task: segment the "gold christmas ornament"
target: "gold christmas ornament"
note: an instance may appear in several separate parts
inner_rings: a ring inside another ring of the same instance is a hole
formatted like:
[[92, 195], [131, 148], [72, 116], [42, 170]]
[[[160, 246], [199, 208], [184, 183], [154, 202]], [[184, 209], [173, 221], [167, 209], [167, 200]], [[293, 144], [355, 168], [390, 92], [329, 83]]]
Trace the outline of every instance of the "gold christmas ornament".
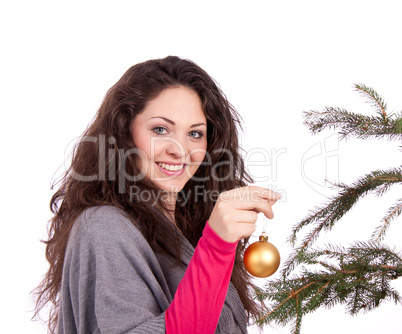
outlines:
[[280, 255], [278, 250], [272, 243], [268, 242], [268, 237], [264, 231], [259, 238], [259, 241], [255, 242], [248, 246], [244, 254], [243, 260], [246, 270], [252, 275], [256, 277], [262, 278], [270, 276], [275, 273], [278, 268], [280, 264]]

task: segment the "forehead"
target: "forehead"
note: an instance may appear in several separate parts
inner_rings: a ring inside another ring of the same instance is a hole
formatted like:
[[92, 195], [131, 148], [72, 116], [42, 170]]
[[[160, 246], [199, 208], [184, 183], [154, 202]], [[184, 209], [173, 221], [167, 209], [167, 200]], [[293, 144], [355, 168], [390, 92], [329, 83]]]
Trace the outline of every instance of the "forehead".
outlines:
[[200, 98], [196, 92], [188, 88], [179, 86], [181, 87], [174, 87], [165, 89], [157, 96], [148, 102], [142, 113], [138, 116], [148, 117], [151, 116], [168, 116], [182, 118], [197, 118], [205, 120], [205, 117]]

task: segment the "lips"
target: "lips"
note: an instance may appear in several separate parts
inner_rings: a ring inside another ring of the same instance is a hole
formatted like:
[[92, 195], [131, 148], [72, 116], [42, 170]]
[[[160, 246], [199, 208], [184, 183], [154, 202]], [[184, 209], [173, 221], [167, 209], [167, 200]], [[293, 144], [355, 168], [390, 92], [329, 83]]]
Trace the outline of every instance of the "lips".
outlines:
[[159, 170], [166, 175], [171, 176], [177, 176], [183, 174], [185, 170], [185, 164], [171, 164], [160, 162], [156, 162], [156, 166], [157, 165]]
[[163, 163], [157, 163], [160, 167], [168, 171], [175, 172], [180, 170], [183, 169], [184, 165], [185, 164], [168, 164], [161, 162]]

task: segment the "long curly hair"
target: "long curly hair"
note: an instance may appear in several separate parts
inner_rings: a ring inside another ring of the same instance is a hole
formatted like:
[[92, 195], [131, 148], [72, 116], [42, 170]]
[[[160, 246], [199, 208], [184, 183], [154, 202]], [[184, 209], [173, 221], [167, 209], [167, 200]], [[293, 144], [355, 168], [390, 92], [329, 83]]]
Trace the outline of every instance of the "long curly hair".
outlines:
[[[109, 89], [94, 119], [74, 148], [70, 167], [57, 184], [58, 188], [51, 198], [50, 207], [54, 217], [49, 221], [48, 240], [43, 241], [46, 245], [46, 257], [50, 267], [43, 280], [36, 290], [37, 297], [35, 317], [46, 305], [50, 305], [49, 330], [53, 334], [57, 321], [60, 289], [61, 285], [63, 265], [69, 235], [75, 220], [86, 209], [93, 206], [110, 205], [122, 209], [138, 228], [155, 251], [169, 253], [180, 263], [180, 242], [178, 238], [165, 238], [176, 234], [177, 228], [172, 224], [166, 224], [166, 219], [161, 219], [166, 208], [163, 202], [138, 201], [129, 194], [133, 186], [150, 191], [160, 191], [153, 182], [145, 177], [134, 177], [141, 173], [135, 154], [126, 154], [134, 149], [131, 129], [131, 125], [135, 117], [143, 111], [148, 101], [156, 97], [165, 89], [175, 87], [187, 87], [196, 92], [200, 98], [207, 122], [207, 156], [195, 174], [178, 195], [175, 212], [176, 225], [195, 248], [200, 237], [220, 192], [243, 186], [252, 181], [245, 169], [240, 153], [238, 131], [241, 126], [239, 116], [216, 83], [206, 72], [193, 62], [173, 56], [160, 59], [151, 60], [135, 65], [128, 69], [118, 82]], [[239, 294], [249, 319], [257, 315], [257, 307], [251, 296], [251, 278], [242, 265], [242, 256], [247, 240], [242, 240], [238, 245], [233, 271], [231, 279]]]

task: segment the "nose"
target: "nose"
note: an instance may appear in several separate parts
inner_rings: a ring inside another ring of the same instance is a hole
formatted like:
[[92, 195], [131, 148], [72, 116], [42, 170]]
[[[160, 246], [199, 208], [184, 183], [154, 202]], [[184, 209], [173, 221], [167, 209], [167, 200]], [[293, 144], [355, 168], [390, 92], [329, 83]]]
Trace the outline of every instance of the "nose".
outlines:
[[188, 150], [185, 144], [185, 141], [180, 140], [176, 138], [170, 138], [166, 140], [168, 141], [166, 149], [166, 153], [171, 156], [178, 159], [185, 157], [188, 154]]

